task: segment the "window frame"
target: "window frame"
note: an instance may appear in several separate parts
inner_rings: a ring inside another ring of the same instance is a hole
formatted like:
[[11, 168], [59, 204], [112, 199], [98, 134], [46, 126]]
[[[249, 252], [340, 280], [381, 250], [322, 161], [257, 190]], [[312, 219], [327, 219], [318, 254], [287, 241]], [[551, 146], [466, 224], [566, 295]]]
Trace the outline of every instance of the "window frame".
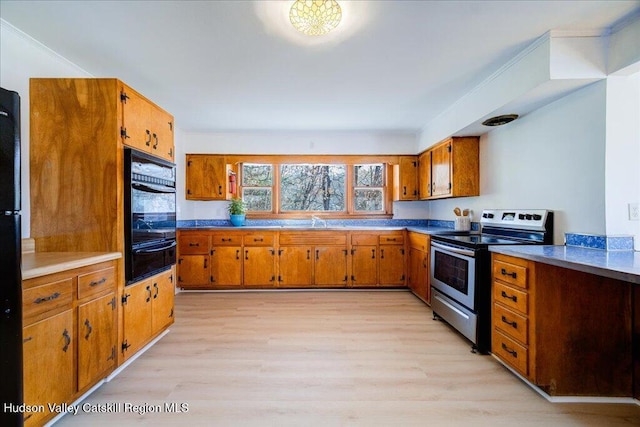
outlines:
[[[238, 194], [242, 194], [242, 163], [261, 164], [269, 164], [273, 166], [272, 211], [247, 211], [247, 218], [307, 219], [311, 215], [316, 215], [325, 218], [391, 218], [393, 214], [393, 183], [392, 179], [393, 165], [398, 163], [399, 155], [338, 155], [334, 156], [316, 155], [226, 155], [227, 162], [238, 175]], [[323, 164], [344, 165], [346, 169], [345, 211], [281, 211], [280, 204], [280, 166], [284, 164]], [[383, 163], [383, 187], [374, 187], [383, 189], [383, 211], [368, 212], [355, 210], [355, 166], [358, 165]]]

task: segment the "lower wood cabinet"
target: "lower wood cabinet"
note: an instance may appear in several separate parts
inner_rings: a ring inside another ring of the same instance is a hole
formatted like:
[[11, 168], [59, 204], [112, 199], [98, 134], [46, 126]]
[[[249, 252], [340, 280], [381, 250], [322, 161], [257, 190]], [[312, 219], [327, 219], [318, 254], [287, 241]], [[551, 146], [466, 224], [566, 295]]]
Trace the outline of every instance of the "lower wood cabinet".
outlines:
[[278, 278], [278, 287], [310, 287], [313, 282], [313, 272], [314, 264], [312, 254], [315, 254], [313, 246], [281, 246], [278, 252], [279, 273]]
[[23, 281], [23, 371], [24, 403], [30, 406], [43, 405], [44, 411], [24, 413], [25, 426], [40, 426], [58, 414], [49, 412], [49, 404], [59, 405], [71, 402], [114, 370], [116, 364], [117, 316], [115, 272], [115, 261], [110, 261], [68, 270]]
[[599, 276], [494, 253], [492, 259], [493, 310], [492, 315], [492, 352], [497, 358], [551, 396], [594, 396], [633, 397], [633, 331], [632, 284]]
[[161, 273], [150, 278], [125, 287], [122, 300], [123, 312], [123, 323], [124, 339], [120, 347], [125, 359], [130, 357], [143, 347], [162, 330], [173, 323], [174, 317], [174, 303], [175, 287], [174, 280], [175, 274], [173, 266], [170, 270]]
[[430, 247], [430, 236], [420, 233], [408, 232], [409, 248], [408, 286], [414, 294], [428, 304], [430, 304], [431, 293], [430, 290], [430, 275], [429, 271]]
[[406, 273], [405, 240], [403, 231], [382, 232], [355, 232], [351, 234], [351, 242], [352, 268], [351, 277], [352, 287], [369, 287], [382, 286], [386, 287], [405, 286]]

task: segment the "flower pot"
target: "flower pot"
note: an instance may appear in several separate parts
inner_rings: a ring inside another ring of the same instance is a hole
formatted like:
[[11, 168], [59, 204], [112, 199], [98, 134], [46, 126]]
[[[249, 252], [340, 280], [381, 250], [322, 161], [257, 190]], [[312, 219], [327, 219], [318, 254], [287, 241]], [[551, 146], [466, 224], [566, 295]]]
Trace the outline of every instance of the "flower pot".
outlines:
[[230, 214], [230, 220], [233, 226], [244, 226], [245, 224], [246, 215], [244, 214]]

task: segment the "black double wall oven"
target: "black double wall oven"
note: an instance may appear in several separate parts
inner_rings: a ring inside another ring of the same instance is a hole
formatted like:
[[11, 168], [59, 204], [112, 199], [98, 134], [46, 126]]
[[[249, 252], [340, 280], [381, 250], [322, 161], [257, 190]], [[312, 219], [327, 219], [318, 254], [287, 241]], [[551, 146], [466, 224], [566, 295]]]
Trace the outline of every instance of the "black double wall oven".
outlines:
[[175, 165], [127, 147], [125, 153], [124, 201], [125, 207], [125, 277], [127, 286], [145, 278], [169, 269], [176, 261], [176, 196]]

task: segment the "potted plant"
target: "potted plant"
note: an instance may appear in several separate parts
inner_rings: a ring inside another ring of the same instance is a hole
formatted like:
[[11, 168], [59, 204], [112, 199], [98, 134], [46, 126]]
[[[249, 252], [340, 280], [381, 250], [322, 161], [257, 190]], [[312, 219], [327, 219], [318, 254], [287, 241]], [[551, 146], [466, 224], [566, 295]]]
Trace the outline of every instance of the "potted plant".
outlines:
[[245, 224], [246, 214], [246, 205], [242, 199], [238, 197], [233, 197], [230, 202], [228, 209], [230, 216], [231, 223], [235, 226], [242, 226]]

